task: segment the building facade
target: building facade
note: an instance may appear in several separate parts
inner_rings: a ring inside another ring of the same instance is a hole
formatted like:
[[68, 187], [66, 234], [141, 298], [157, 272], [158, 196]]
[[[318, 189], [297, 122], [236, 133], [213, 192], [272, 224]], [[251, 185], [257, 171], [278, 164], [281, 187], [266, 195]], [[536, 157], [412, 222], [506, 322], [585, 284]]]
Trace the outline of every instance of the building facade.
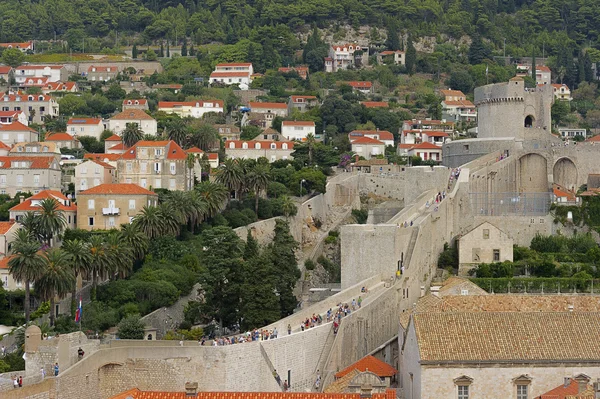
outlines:
[[0, 194], [6, 194], [13, 196], [20, 192], [30, 192], [35, 194], [48, 189], [56, 191], [61, 191], [61, 171], [58, 159], [53, 156], [34, 156], [22, 154], [24, 155], [11, 155], [0, 158]]
[[61, 148], [76, 149], [82, 148], [81, 144], [77, 138], [75, 138], [67, 133], [52, 133], [45, 138], [45, 142], [51, 142], [56, 144], [57, 148]]
[[346, 43], [348, 44], [336, 45], [330, 45], [328, 57], [325, 58], [325, 72], [334, 72], [354, 67], [359, 68], [368, 64], [368, 49], [362, 47], [355, 43]]
[[301, 112], [305, 112], [310, 109], [319, 104], [318, 100], [316, 96], [302, 95], [291, 95], [288, 103], [289, 113], [291, 113], [295, 108]]
[[22, 85], [30, 78], [45, 78], [47, 82], [68, 81], [68, 72], [63, 65], [22, 65], [14, 68], [14, 76], [17, 85]]
[[27, 94], [20, 91], [15, 92], [9, 92], [0, 97], [0, 109], [3, 111], [23, 111], [25, 114], [29, 122], [40, 124], [44, 123], [44, 116], [57, 117], [59, 114], [59, 105], [57, 101], [50, 96], [42, 94]]
[[149, 109], [147, 99], [124, 99], [122, 105], [122, 111], [124, 111], [127, 109], [139, 109], [145, 111]]
[[67, 131], [70, 135], [75, 136], [88, 136], [93, 137], [99, 140], [101, 135], [104, 130], [103, 122], [101, 118], [70, 118], [67, 123]]
[[217, 130], [219, 135], [222, 140], [240, 140], [240, 134], [241, 136], [240, 128], [232, 124], [216, 124], [212, 126]]
[[112, 184], [117, 183], [116, 167], [113, 166], [105, 162], [98, 160], [88, 160], [90, 161], [85, 161], [75, 166], [75, 179], [74, 184], [76, 193], [82, 191], [104, 184]]
[[308, 135], [311, 134], [315, 137], [316, 140], [321, 140], [323, 139], [320, 134], [317, 136], [315, 129], [315, 123], [311, 121], [283, 121], [281, 127], [281, 135], [287, 140], [294, 141], [306, 141]]
[[252, 76], [254, 73], [253, 67], [251, 63], [222, 63], [216, 65], [215, 69], [211, 74], [209, 78], [209, 84], [217, 83], [225, 85], [238, 85], [240, 89], [247, 90], [252, 82]]
[[444, 98], [441, 103], [442, 107], [442, 119], [458, 122], [476, 123], [477, 119], [477, 111], [475, 106], [471, 101], [467, 100], [465, 94], [458, 90], [441, 90], [440, 92]]
[[[509, 261], [513, 261], [513, 240], [505, 232], [488, 222], [485, 222], [476, 227], [459, 239], [459, 275], [467, 275], [468, 271], [482, 263], [489, 263]], [[499, 208], [497, 212], [503, 212]]]
[[132, 219], [141, 212], [144, 206], [156, 206], [158, 203], [158, 195], [153, 192], [134, 184], [103, 184], [79, 193], [78, 197], [77, 220], [77, 228], [85, 230], [99, 230], [118, 229], [121, 224], [131, 223]]
[[225, 152], [227, 156], [233, 159], [237, 158], [246, 159], [257, 159], [263, 157], [272, 162], [279, 160], [283, 160], [292, 159], [291, 154], [293, 152], [294, 142], [290, 141], [265, 141], [253, 140], [247, 141], [233, 140], [227, 142], [225, 146]]
[[368, 160], [375, 157], [385, 155], [385, 145], [382, 141], [374, 139], [367, 137], [361, 137], [352, 141], [351, 142], [352, 152], [361, 157], [363, 157]]
[[158, 110], [169, 114], [172, 113], [184, 118], [186, 117], [201, 118], [208, 112], [223, 113], [224, 109], [224, 104], [222, 100], [198, 100], [194, 101], [178, 102], [164, 101], [158, 102]]
[[388, 131], [376, 129], [377, 130], [355, 130], [349, 133], [348, 137], [351, 142], [357, 139], [362, 137], [366, 137], [381, 141], [387, 146], [394, 146], [394, 137], [392, 133]]
[[76, 223], [77, 207], [73, 202], [59, 191], [51, 190], [44, 190], [26, 199], [24, 197], [20, 197], [20, 203], [16, 205], [9, 210], [10, 219], [19, 223], [28, 212], [36, 213], [40, 211], [40, 202], [47, 199], [54, 199], [58, 204], [58, 210], [63, 216], [66, 223], [66, 228], [72, 229], [76, 228]]
[[91, 65], [88, 69], [86, 74], [88, 81], [97, 81], [104, 82], [115, 79], [119, 72], [118, 67], [113, 65], [108, 65], [104, 66], [104, 65], [99, 66], [95, 65]]
[[33, 142], [39, 140], [39, 133], [35, 130], [20, 122], [16, 121], [11, 123], [5, 124], [0, 124], [0, 140], [4, 143], [8, 145], [24, 142]]
[[121, 135], [129, 123], [137, 125], [140, 130], [142, 130], [143, 134], [147, 134], [155, 136], [157, 135], [157, 121], [145, 112], [139, 109], [128, 109], [109, 119], [108, 127], [114, 134]]

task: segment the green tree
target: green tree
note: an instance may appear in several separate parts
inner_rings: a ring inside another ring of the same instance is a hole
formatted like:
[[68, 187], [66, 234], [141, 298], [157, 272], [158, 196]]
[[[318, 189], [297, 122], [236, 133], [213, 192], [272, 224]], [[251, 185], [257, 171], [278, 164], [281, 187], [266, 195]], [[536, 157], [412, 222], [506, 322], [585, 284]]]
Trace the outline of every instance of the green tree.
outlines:
[[169, 41], [167, 41], [166, 52], [166, 57], [169, 58], [170, 58], [170, 46]]
[[216, 169], [216, 182], [221, 184], [225, 186], [229, 190], [235, 192], [235, 196], [239, 199], [239, 191], [241, 190], [244, 178], [244, 172], [241, 166], [239, 159], [227, 159]]
[[187, 41], [184, 39], [181, 49], [181, 56], [185, 56], [184, 57], [188, 55], [187, 45]]
[[134, 259], [141, 260], [143, 259], [148, 249], [149, 242], [148, 240], [148, 236], [138, 229], [137, 225], [130, 223], [126, 223], [121, 225], [121, 235], [122, 239], [131, 249]]
[[119, 321], [118, 329], [118, 333], [119, 339], [135, 339], [139, 340], [144, 338], [145, 325], [141, 320], [140, 315], [131, 315]]
[[148, 49], [144, 54], [144, 56], [145, 60], [150, 61], [156, 61], [158, 58], [158, 56], [154, 50], [150, 48], [148, 48]]
[[533, 80], [537, 85], [537, 70], [535, 52], [535, 46], [533, 46], [532, 58], [531, 75], [531, 76]]
[[459, 90], [466, 94], [470, 93], [474, 87], [474, 83], [473, 79], [468, 71], [462, 70], [458, 70], [451, 73], [450, 77], [445, 82], [448, 87], [454, 90]]
[[143, 131], [139, 127], [137, 123], [127, 123], [125, 128], [122, 133], [121, 137], [125, 146], [130, 147], [137, 143], [139, 141], [143, 139], [144, 135]]
[[12, 256], [8, 262], [9, 269], [10, 273], [16, 281], [24, 283], [25, 287], [24, 309], [25, 313], [25, 322], [28, 323], [30, 315], [30, 285], [38, 280], [44, 271], [44, 258], [39, 252], [40, 248], [40, 244], [32, 238], [26, 230], [20, 230], [12, 244]]
[[200, 196], [206, 207], [206, 217], [213, 217], [224, 208], [229, 197], [229, 193], [227, 187], [222, 184], [208, 181], [204, 181], [195, 186], [195, 190]]
[[138, 57], [138, 51], [137, 46], [134, 42], [134, 44], [132, 48], [132, 57], [133, 59], [137, 59]]
[[164, 232], [164, 224], [162, 219], [162, 215], [159, 208], [154, 206], [144, 206], [138, 215], [134, 216], [133, 222], [134, 226], [146, 235], [151, 240], [162, 236]]
[[165, 57], [164, 48], [162, 41], [161, 43], [159, 53], [158, 52], [158, 57], [163, 58]]
[[91, 296], [92, 302], [96, 300], [98, 280], [100, 279], [105, 280], [114, 270], [114, 260], [112, 252], [111, 254], [102, 236], [98, 235], [92, 235], [89, 240], [89, 248], [91, 256], [91, 261], [89, 264], [90, 272], [91, 270], [92, 284]]
[[387, 37], [385, 43], [386, 48], [393, 51], [401, 49], [401, 44], [400, 42], [398, 28], [396, 22], [390, 18], [387, 24]]
[[88, 243], [77, 239], [72, 240], [65, 240], [62, 246], [62, 248], [66, 253], [70, 255], [70, 260], [71, 266], [74, 276], [74, 282], [71, 289], [71, 303], [72, 317], [74, 315], [77, 299], [76, 295], [77, 287], [77, 280], [78, 276], [87, 274], [89, 271], [89, 265], [91, 262], [92, 257], [90, 251]]
[[2, 53], [1, 59], [4, 64], [15, 68], [19, 66], [23, 63], [25, 56], [21, 50], [14, 48], [7, 48]]
[[191, 134], [189, 137], [189, 144], [197, 147], [205, 151], [209, 151], [218, 141], [218, 131], [214, 127], [209, 124], [205, 123], [201, 123], [197, 126], [193, 126]]
[[167, 129], [168, 139], [175, 141], [178, 145], [183, 146], [187, 139], [188, 133], [186, 124], [184, 120], [180, 119], [174, 119], [168, 124]]
[[60, 234], [66, 227], [67, 223], [63, 212], [59, 209], [60, 204], [55, 198], [47, 198], [40, 201], [39, 208], [40, 208], [37, 214], [38, 220], [37, 228], [48, 246], [52, 246], [52, 238], [56, 235]]
[[487, 47], [483, 42], [482, 37], [478, 34], [473, 36], [471, 45], [469, 48], [468, 57], [470, 65], [475, 65], [483, 63], [484, 59], [488, 59], [491, 57], [491, 53]]
[[59, 248], [52, 248], [46, 252], [43, 257], [45, 266], [43, 272], [36, 281], [35, 286], [42, 299], [50, 301], [50, 326], [53, 326], [56, 315], [55, 302], [55, 297], [61, 299], [69, 293], [75, 283], [75, 279], [71, 265], [72, 258], [69, 253]]
[[416, 69], [417, 57], [416, 50], [413, 44], [412, 36], [413, 35], [409, 34], [407, 40], [406, 50], [405, 57], [405, 65], [407, 72], [411, 75], [415, 73]]
[[268, 185], [271, 180], [270, 166], [266, 164], [257, 163], [251, 170], [246, 178], [248, 181], [248, 186], [253, 190], [255, 198], [255, 213], [258, 213], [259, 198], [262, 191], [266, 189]]
[[123, 90], [119, 84], [119, 83], [116, 82], [111, 84], [105, 94], [105, 95], [108, 99], [113, 101], [120, 100], [124, 99], [126, 97], [126, 93], [124, 89]]
[[268, 247], [273, 265], [273, 270], [277, 271], [276, 276], [275, 287], [279, 296], [281, 316], [284, 317], [292, 313], [298, 303], [293, 292], [295, 285], [301, 274], [297, 266], [297, 261], [295, 252], [298, 247], [298, 243], [294, 239], [290, 232], [288, 222], [280, 219], [275, 220], [274, 236], [273, 241]]

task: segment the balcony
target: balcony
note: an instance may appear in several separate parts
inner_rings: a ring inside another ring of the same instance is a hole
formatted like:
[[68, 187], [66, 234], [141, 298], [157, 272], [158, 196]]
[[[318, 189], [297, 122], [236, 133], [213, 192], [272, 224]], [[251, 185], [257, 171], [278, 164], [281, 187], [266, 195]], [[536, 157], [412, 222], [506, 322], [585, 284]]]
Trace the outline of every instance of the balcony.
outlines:
[[108, 208], [102, 208], [102, 214], [105, 215], [119, 215], [120, 213], [120, 208], [117, 208], [112, 207]]

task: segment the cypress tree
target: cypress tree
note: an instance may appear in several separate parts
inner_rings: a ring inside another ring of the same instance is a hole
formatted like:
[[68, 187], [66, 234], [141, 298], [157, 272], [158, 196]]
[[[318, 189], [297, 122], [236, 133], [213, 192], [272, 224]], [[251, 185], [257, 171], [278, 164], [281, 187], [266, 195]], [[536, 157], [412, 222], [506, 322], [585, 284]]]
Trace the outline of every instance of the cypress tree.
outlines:
[[406, 68], [407, 72], [411, 75], [415, 73], [416, 61], [416, 50], [413, 44], [412, 37], [410, 33], [407, 40], [405, 59]]
[[186, 56], [188, 55], [187, 44], [186, 45], [186, 40], [184, 40], [181, 49], [181, 56]]
[[535, 46], [533, 49], [532, 56], [532, 60], [531, 75], [533, 80], [536, 84], [537, 86], [537, 70], [535, 52]]
[[193, 46], [193, 42], [192, 44], [191, 42], [189, 50], [189, 54], [190, 56], [194, 56], [195, 54], [195, 50]]
[[132, 50], [132, 57], [133, 59], [137, 59], [138, 57], [138, 52], [136, 44], [134, 44]]
[[164, 47], [162, 41], [161, 43], [159, 52], [158, 57], [164, 57]]
[[169, 41], [167, 41], [166, 53], [166, 57], [169, 58], [170, 58], [170, 52]]

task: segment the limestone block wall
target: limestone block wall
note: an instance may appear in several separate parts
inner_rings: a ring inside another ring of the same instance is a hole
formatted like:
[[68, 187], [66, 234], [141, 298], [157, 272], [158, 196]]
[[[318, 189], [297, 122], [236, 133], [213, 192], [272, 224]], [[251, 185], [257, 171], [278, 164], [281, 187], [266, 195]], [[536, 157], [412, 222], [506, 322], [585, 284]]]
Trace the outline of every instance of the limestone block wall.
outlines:
[[421, 371], [421, 379], [420, 396], [414, 396], [424, 399], [452, 398], [456, 396], [457, 389], [452, 379], [465, 375], [474, 379], [470, 387], [470, 397], [479, 398], [494, 397], [508, 399], [517, 399], [516, 386], [512, 380], [526, 373], [532, 379], [529, 388], [529, 397], [536, 397], [563, 384], [563, 377], [572, 377], [581, 373], [594, 377], [600, 373], [600, 364], [593, 365], [583, 364], [516, 364], [514, 365], [478, 365], [474, 367], [457, 365], [449, 367], [422, 366]]

